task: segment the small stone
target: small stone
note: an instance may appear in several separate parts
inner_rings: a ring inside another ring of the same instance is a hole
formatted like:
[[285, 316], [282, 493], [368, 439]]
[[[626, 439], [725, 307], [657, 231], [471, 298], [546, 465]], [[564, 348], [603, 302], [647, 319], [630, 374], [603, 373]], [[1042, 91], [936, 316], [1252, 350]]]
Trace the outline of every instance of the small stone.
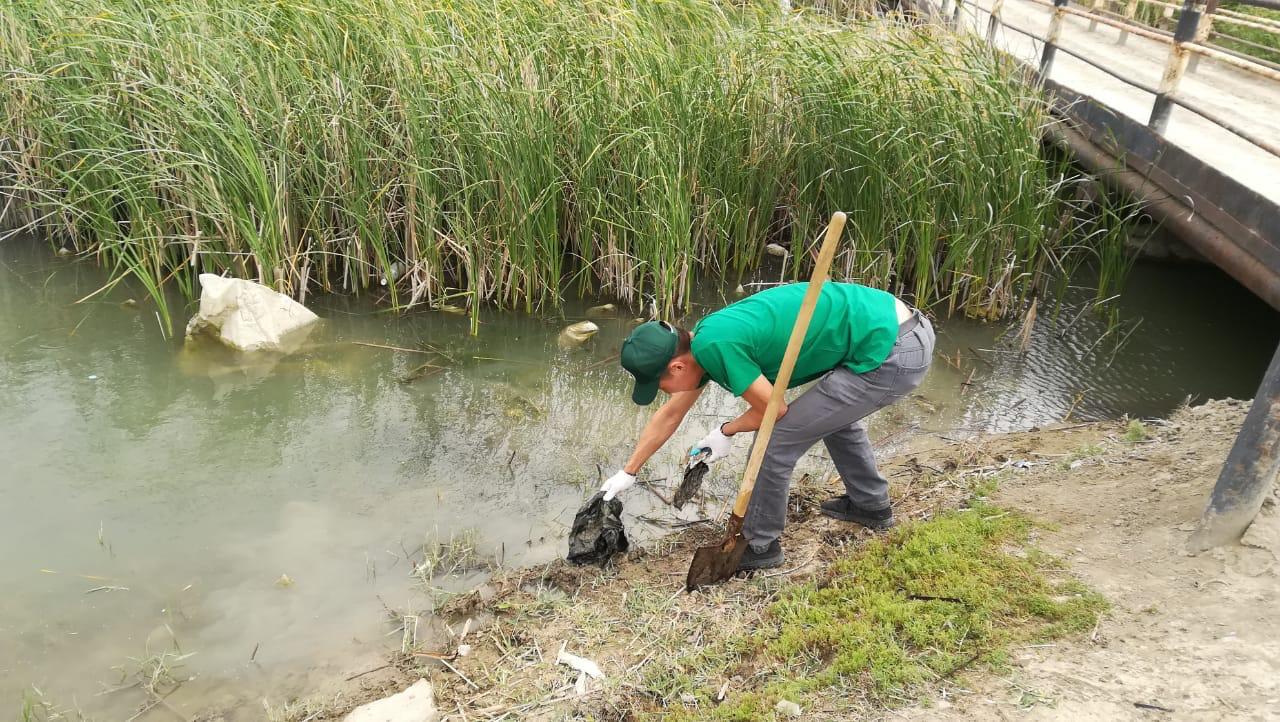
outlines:
[[684, 705], [695, 706], [697, 703], [697, 696], [689, 692], [680, 693], [680, 700]]
[[775, 706], [775, 711], [780, 714], [791, 717], [799, 717], [802, 712], [801, 707], [796, 703], [786, 700], [780, 700]]
[[459, 657], [465, 657], [469, 655], [472, 650], [472, 646], [468, 644], [460, 644], [457, 649], [457, 653]]
[[434, 722], [439, 716], [434, 700], [433, 689], [427, 680], [421, 679], [402, 692], [357, 708], [347, 715], [343, 722]]

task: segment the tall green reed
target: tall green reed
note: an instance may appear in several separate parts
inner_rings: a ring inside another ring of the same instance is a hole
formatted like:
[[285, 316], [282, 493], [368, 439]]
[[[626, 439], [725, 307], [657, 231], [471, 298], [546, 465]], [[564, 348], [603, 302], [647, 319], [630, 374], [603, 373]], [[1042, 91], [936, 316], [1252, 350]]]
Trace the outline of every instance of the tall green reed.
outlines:
[[1073, 182], [1064, 164], [1040, 153], [1044, 104], [1007, 63], [976, 42], [881, 20], [845, 26], [809, 12], [782, 17], [775, 2], [720, 3], [709, 0], [500, 0], [486, 4], [419, 0], [13, 0], [0, 16], [0, 180], [5, 194], [22, 200], [25, 225], [142, 280], [162, 307], [165, 283], [193, 295], [198, 272], [232, 272], [297, 296], [317, 291], [379, 294], [396, 307], [456, 301], [535, 310], [573, 293], [602, 295], [677, 311], [701, 277], [744, 275], [757, 265], [767, 241], [789, 246], [793, 273], [802, 273], [826, 217], [836, 208], [850, 213], [851, 244], [840, 256], [838, 274], [971, 314], [999, 317], [1039, 286], [1038, 272], [1072, 255], [1115, 256], [1112, 233], [1077, 239], [1049, 233], [1067, 207], [1063, 186]]

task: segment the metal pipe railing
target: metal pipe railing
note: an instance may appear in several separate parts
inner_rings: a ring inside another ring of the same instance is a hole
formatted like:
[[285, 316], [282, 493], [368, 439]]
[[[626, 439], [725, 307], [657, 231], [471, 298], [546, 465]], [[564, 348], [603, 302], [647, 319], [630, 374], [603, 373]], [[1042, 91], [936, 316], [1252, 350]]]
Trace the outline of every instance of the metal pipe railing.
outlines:
[[[976, 10], [990, 13], [985, 37], [993, 44], [998, 28], [1008, 28], [1042, 43], [1039, 66], [1040, 77], [1049, 78], [1057, 52], [1061, 51], [1131, 86], [1156, 96], [1147, 125], [1160, 134], [1166, 131], [1173, 106], [1177, 106], [1196, 114], [1273, 155], [1280, 156], [1280, 145], [1259, 136], [1214, 112], [1178, 95], [1177, 89], [1191, 59], [1205, 56], [1273, 80], [1280, 80], [1279, 71], [1202, 44], [1208, 34], [1201, 25], [1205, 6], [1196, 0], [1188, 0], [1181, 6], [1178, 27], [1171, 36], [1162, 35], [1144, 27], [1130, 25], [1101, 14], [1069, 7], [1068, 0], [1053, 0], [1049, 30], [1045, 38], [1004, 22], [1002, 15], [1003, 0], [996, 0], [990, 11], [974, 3], [974, 22], [979, 22]], [[1154, 87], [1124, 75], [1078, 52], [1059, 45], [1064, 16], [1068, 14], [1084, 17], [1091, 21], [1109, 25], [1171, 46], [1159, 87]], [[1036, 4], [1049, 5], [1048, 0], [1030, 0]]]

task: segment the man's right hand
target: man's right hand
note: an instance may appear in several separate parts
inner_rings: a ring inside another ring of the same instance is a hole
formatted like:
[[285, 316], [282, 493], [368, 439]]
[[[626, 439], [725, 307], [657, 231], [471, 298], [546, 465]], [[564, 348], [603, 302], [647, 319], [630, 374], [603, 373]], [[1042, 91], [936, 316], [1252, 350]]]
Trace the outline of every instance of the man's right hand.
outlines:
[[605, 492], [604, 500], [609, 501], [636, 482], [636, 476], [628, 473], [623, 470], [620, 470], [604, 482], [600, 490]]

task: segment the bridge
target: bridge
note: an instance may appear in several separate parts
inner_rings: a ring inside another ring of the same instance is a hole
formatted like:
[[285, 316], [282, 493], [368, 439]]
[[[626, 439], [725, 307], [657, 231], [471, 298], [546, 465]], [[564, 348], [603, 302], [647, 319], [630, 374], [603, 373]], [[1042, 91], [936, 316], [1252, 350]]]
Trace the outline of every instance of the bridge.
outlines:
[[[1046, 134], [1111, 189], [1132, 198], [1174, 235], [1280, 311], [1280, 66], [1267, 58], [1280, 58], [1280, 20], [1219, 8], [1217, 0], [1188, 0], [1180, 5], [1160, 0], [1090, 0], [1082, 7], [1065, 0], [942, 0], [941, 13], [959, 33], [972, 33], [1025, 64], [1029, 76], [1047, 90], [1054, 119]], [[1213, 490], [1200, 527], [1187, 544], [1192, 552], [1237, 541], [1257, 514], [1280, 474], [1280, 347], [1265, 374], [1250, 411]], [[1278, 0], [1241, 0], [1241, 5], [1280, 9]], [[1241, 29], [1251, 29], [1253, 39], [1242, 37]]]

